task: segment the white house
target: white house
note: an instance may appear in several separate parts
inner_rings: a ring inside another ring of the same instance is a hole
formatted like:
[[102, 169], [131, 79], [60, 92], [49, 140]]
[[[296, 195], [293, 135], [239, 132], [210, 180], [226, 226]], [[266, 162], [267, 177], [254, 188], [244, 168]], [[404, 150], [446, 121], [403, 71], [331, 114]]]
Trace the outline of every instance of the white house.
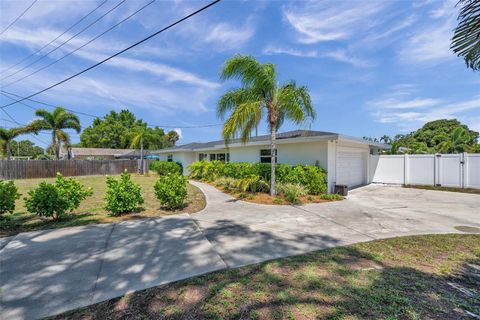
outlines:
[[[277, 134], [277, 162], [288, 164], [307, 164], [312, 165], [316, 164], [328, 171], [328, 182], [329, 190], [333, 191], [335, 184], [348, 184], [349, 188], [370, 183], [369, 163], [371, 154], [377, 154], [380, 150], [388, 148], [388, 145], [330, 132], [303, 130], [297, 130]], [[270, 162], [270, 135], [254, 136], [245, 144], [236, 139], [226, 146], [223, 140], [200, 143], [191, 143], [157, 151], [161, 160], [178, 162], [183, 165], [184, 173], [188, 174], [188, 165], [196, 161], [204, 160], [208, 161], [217, 160], [235, 162]]]

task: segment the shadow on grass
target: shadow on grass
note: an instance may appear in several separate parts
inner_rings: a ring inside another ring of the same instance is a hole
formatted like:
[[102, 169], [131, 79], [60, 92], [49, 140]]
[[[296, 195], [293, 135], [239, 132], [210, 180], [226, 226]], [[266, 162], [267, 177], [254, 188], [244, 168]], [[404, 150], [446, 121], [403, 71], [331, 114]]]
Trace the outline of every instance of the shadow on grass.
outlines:
[[480, 315], [480, 280], [479, 276], [480, 256], [460, 262], [451, 273], [433, 272], [427, 264], [414, 267], [383, 262], [377, 256], [354, 247], [340, 247], [306, 255], [276, 260], [252, 266], [217, 272], [188, 280], [141, 291], [60, 316], [57, 319], [134, 319], [138, 318], [157, 319], [339, 319], [347, 318], [375, 319], [473, 319], [472, 314]]

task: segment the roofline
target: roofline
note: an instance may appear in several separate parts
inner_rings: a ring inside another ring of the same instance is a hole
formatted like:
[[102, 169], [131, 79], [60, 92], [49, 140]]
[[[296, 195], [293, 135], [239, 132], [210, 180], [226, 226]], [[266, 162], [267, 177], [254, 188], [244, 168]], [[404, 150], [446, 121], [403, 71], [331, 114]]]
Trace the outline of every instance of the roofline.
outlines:
[[370, 146], [378, 147], [384, 149], [390, 149], [391, 147], [390, 145], [378, 142], [376, 142], [364, 139], [346, 135], [343, 135], [339, 134], [338, 136], [338, 140], [348, 141], [353, 142], [366, 144]]

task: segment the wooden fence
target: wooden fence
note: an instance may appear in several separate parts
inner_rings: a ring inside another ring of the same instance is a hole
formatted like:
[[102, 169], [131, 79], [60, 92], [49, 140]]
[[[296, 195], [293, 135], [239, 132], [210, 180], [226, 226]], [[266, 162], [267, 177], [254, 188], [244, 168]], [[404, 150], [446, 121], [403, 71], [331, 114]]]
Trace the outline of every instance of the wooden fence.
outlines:
[[126, 169], [129, 173], [134, 173], [138, 172], [139, 167], [139, 160], [0, 160], [0, 179], [6, 179], [11, 180], [16, 179], [39, 178], [55, 177], [56, 173], [59, 172], [65, 176], [110, 175], [122, 173]]

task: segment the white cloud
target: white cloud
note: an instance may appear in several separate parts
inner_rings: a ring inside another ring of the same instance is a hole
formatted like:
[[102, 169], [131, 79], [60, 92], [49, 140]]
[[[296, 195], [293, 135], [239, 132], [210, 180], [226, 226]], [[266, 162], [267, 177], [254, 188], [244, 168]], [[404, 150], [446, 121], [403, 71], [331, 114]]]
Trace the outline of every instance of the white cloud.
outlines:
[[300, 36], [295, 39], [299, 42], [309, 44], [325, 41], [342, 40], [351, 38], [354, 34], [367, 30], [376, 24], [372, 17], [384, 10], [389, 5], [385, 2], [361, 1], [337, 2], [339, 1], [323, 1], [321, 2], [308, 2], [298, 6], [283, 7], [283, 13], [285, 19]]
[[430, 107], [438, 105], [443, 101], [439, 99], [423, 98], [416, 98], [408, 100], [400, 100], [396, 98], [386, 98], [384, 99], [376, 100], [371, 102], [370, 104], [375, 107], [385, 109], [413, 109]]
[[183, 135], [182, 134], [182, 129], [180, 128], [174, 128], [173, 130], [178, 133], [179, 137], [179, 139], [182, 139]]
[[233, 49], [242, 47], [253, 35], [255, 31], [253, 25], [250, 21], [247, 21], [244, 26], [239, 27], [228, 23], [220, 23], [213, 27], [207, 34], [204, 38], [206, 43], [215, 43], [221, 45], [225, 49]]
[[292, 48], [284, 48], [280, 47], [268, 46], [262, 52], [263, 54], [268, 55], [273, 55], [282, 54], [294, 56], [298, 57], [317, 58], [329, 58], [334, 60], [352, 65], [356, 67], [360, 67], [365, 68], [374, 66], [374, 64], [366, 60], [352, 56], [345, 50], [341, 49], [330, 51], [321, 52], [317, 50], [303, 50]]

